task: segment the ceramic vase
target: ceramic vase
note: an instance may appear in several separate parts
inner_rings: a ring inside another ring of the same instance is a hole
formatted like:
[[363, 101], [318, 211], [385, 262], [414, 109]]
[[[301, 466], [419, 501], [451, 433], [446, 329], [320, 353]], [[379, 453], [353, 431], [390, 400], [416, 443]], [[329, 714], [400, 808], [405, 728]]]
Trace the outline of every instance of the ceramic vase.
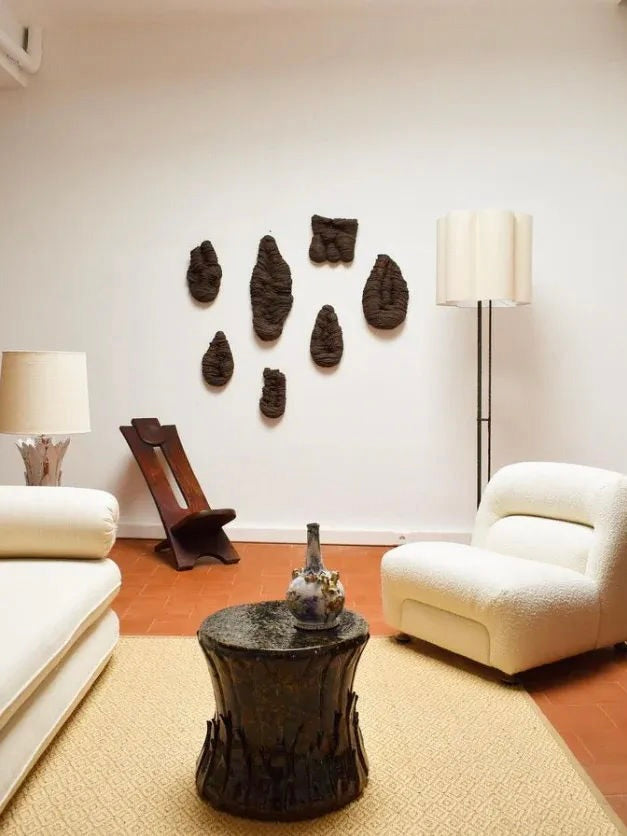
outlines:
[[307, 548], [304, 568], [293, 570], [292, 579], [286, 594], [287, 603], [298, 628], [306, 630], [322, 630], [336, 627], [345, 602], [345, 595], [343, 586], [339, 579], [339, 572], [325, 569], [321, 554], [318, 523], [309, 523], [307, 527]]

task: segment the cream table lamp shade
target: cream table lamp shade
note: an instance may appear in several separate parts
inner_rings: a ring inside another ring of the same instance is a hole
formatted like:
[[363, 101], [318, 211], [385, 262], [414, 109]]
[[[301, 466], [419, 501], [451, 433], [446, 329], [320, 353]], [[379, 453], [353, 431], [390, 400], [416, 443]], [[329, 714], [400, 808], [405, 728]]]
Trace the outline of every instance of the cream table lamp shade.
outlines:
[[532, 219], [530, 215], [505, 210], [485, 210], [481, 211], [454, 211], [437, 220], [437, 283], [436, 300], [438, 305], [476, 306], [478, 302], [491, 302], [495, 306], [511, 306], [531, 303]]
[[51, 352], [7, 351], [2, 354], [0, 377], [0, 432], [28, 436], [40, 436], [65, 435], [90, 432], [90, 426], [86, 358], [85, 352]]

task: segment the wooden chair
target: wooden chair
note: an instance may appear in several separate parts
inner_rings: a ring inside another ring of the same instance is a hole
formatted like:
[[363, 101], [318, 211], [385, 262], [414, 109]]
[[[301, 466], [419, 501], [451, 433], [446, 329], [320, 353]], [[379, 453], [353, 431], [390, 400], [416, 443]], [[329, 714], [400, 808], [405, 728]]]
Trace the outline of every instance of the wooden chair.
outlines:
[[[142, 472], [156, 505], [167, 537], [155, 546], [155, 552], [172, 550], [177, 570], [192, 569], [199, 557], [206, 555], [215, 557], [226, 564], [237, 563], [240, 559], [222, 527], [237, 516], [233, 509], [211, 509], [198, 482], [184, 451], [175, 425], [162, 426], [157, 418], [136, 418], [131, 420], [131, 426], [121, 426], [120, 430], [127, 442]], [[187, 508], [182, 508], [177, 500], [156, 450], [161, 451], [187, 504]]]

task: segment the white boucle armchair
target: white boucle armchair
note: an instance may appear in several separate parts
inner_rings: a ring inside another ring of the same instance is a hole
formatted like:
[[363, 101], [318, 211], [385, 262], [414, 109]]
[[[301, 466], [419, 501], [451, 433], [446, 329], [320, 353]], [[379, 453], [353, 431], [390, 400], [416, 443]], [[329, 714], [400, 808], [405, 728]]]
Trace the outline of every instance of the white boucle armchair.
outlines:
[[381, 568], [384, 617], [389, 624], [407, 636], [415, 636], [511, 675], [549, 662], [627, 640], [627, 477], [619, 473], [577, 465], [539, 462], [513, 464], [500, 470], [489, 482], [478, 509], [470, 546], [443, 542], [414, 542], [385, 553]]

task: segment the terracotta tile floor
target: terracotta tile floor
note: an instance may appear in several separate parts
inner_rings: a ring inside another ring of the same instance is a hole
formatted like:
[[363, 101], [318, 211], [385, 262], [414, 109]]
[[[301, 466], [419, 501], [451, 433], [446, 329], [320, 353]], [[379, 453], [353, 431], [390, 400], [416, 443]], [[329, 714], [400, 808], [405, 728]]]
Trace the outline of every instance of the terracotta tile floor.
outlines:
[[[128, 635], [194, 635], [200, 623], [208, 614], [229, 605], [283, 597], [293, 568], [302, 566], [304, 545], [243, 543], [236, 546], [241, 557], [240, 564], [225, 566], [213, 561], [200, 562], [191, 572], [175, 572], [165, 557], [153, 553], [154, 540], [118, 540], [112, 555], [122, 570], [123, 584], [113, 606], [120, 618], [122, 633]], [[609, 649], [587, 654], [526, 673], [523, 677], [524, 685], [622, 819], [627, 823], [627, 656]], [[347, 606], [360, 612], [369, 622], [372, 635], [389, 635], [394, 632], [383, 621], [380, 595], [379, 566], [385, 547], [324, 546], [324, 556], [328, 566], [339, 570], [347, 589]]]

